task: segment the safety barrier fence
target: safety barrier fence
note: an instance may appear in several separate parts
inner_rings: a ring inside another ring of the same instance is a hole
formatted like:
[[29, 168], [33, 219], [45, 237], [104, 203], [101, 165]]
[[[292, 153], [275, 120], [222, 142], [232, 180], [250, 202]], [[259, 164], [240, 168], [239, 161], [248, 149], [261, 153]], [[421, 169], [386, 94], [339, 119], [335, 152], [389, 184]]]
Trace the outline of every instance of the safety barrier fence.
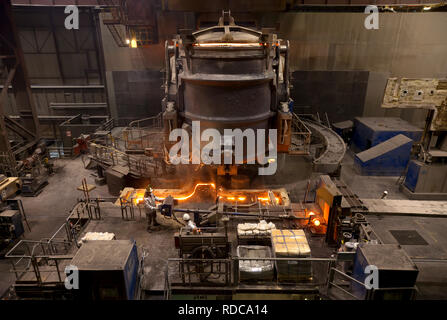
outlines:
[[73, 255], [78, 246], [78, 236], [84, 229], [90, 220], [97, 220], [101, 219], [100, 207], [99, 205], [100, 199], [94, 199], [92, 200], [80, 201], [75, 205], [70, 214], [65, 221], [50, 238], [45, 238], [38, 241], [32, 240], [21, 240], [12, 248], [6, 253], [5, 258], [10, 259], [12, 270], [16, 277], [16, 284], [26, 284], [49, 285], [59, 284], [63, 282], [65, 278], [65, 267], [73, 257]]
[[160, 112], [160, 113], [154, 116], [146, 118], [135, 120], [129, 123], [128, 127], [131, 128], [161, 128], [163, 119], [162, 118], [162, 112]]
[[340, 270], [333, 267], [330, 270], [327, 286], [327, 294], [331, 297], [335, 297], [334, 289], [338, 290], [338, 298], [342, 297], [343, 299], [360, 300], [373, 300], [386, 298], [387, 299], [398, 299], [413, 300], [416, 296], [417, 291], [415, 287], [393, 287], [375, 288], [360, 281]]
[[[268, 287], [274, 288], [282, 287], [299, 290], [315, 290], [324, 291], [328, 284], [330, 271], [336, 263], [336, 258], [282, 258], [274, 257], [266, 258], [231, 257], [224, 259], [207, 259], [172, 258], [167, 261], [165, 272], [165, 298], [170, 299], [173, 287], [180, 287], [189, 288], [209, 286], [222, 287], [230, 287], [236, 290], [241, 285], [249, 284], [253, 288], [258, 287], [260, 291]], [[268, 263], [272, 266], [271, 271], [272, 278], [262, 276], [261, 268], [253, 268], [251, 279], [241, 279], [240, 274], [240, 263], [244, 261]], [[304, 272], [285, 274], [278, 277], [277, 266], [278, 263], [292, 266], [290, 270], [296, 270], [295, 265], [311, 265], [311, 267]], [[257, 273], [259, 277], [257, 280]]]
[[291, 143], [289, 150], [289, 154], [300, 155], [310, 155], [311, 132], [304, 122], [294, 113], [292, 113], [293, 117], [292, 118]]
[[142, 176], [153, 176], [157, 174], [160, 170], [159, 164], [148, 157], [139, 157], [131, 155], [112, 147], [104, 146], [99, 144], [93, 143], [89, 143], [90, 157], [94, 160], [98, 162], [107, 166], [118, 166], [123, 167], [128, 169], [129, 173], [135, 176], [141, 177]]

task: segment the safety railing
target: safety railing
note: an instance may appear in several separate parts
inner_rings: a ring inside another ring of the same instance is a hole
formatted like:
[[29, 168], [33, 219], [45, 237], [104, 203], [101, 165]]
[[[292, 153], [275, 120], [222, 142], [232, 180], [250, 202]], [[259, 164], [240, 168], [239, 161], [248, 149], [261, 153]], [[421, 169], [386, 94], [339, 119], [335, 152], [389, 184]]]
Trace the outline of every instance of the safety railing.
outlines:
[[122, 218], [124, 220], [135, 220], [136, 218], [136, 212], [140, 213], [139, 214], [139, 218], [141, 219], [143, 215], [143, 204], [139, 203], [136, 202], [140, 199], [134, 198], [130, 198], [126, 199], [122, 197], [119, 198], [119, 199]]
[[159, 141], [163, 141], [163, 125], [162, 112], [157, 115], [152, 117], [136, 120], [129, 123], [129, 126], [125, 128], [122, 132], [122, 138], [126, 150], [141, 150], [150, 149], [154, 152], [161, 154], [162, 152], [162, 145]]
[[338, 290], [341, 295], [337, 296], [337, 298], [356, 300], [396, 299], [399, 300], [413, 300], [416, 296], [417, 291], [415, 287], [398, 287], [376, 288], [371, 286], [367, 286], [365, 282], [360, 281], [340, 270], [334, 267], [331, 267], [327, 284], [327, 289], [326, 291], [329, 297], [333, 297], [335, 294], [334, 289]]
[[111, 131], [114, 127], [115, 122], [113, 118], [110, 118], [98, 127], [95, 131]]
[[[333, 287], [339, 290], [343, 293], [347, 295], [347, 297], [356, 300], [363, 300], [359, 295], [352, 291], [352, 283], [356, 283], [359, 287], [364, 287], [364, 283], [363, 283], [341, 271], [333, 267], [330, 271], [329, 279], [327, 289], [328, 294]], [[341, 281], [345, 281], [344, 285], [340, 284]]]
[[129, 173], [135, 176], [144, 176], [144, 177], [157, 175], [160, 171], [161, 168], [157, 161], [153, 161], [150, 157], [139, 157], [131, 155], [112, 147], [105, 146], [95, 143], [89, 143], [90, 157], [96, 161], [108, 166], [120, 166], [128, 169]]
[[58, 159], [63, 158], [71, 158], [73, 155], [73, 148], [71, 147], [64, 147], [62, 143], [59, 144], [61, 145], [55, 145], [59, 143], [54, 143], [56, 144], [47, 148], [50, 158], [54, 158]]
[[309, 128], [305, 124], [295, 113], [293, 113], [292, 124], [291, 140], [291, 144], [289, 148], [289, 154], [300, 155], [306, 155], [310, 154], [311, 132]]
[[[65, 227], [67, 234], [68, 239], [76, 244], [78, 240], [78, 236], [89, 222], [92, 220], [100, 220], [101, 218], [100, 201], [99, 197], [94, 199], [87, 199], [83, 201], [78, 202], [75, 206], [66, 220]], [[58, 233], [56, 232], [53, 237]], [[62, 231], [62, 225], [60, 229]]]
[[146, 118], [135, 120], [129, 123], [128, 127], [131, 128], [162, 128], [162, 112], [160, 112], [160, 113], [154, 116]]
[[[90, 157], [101, 165], [106, 166], [120, 166], [128, 169], [129, 174], [136, 177], [150, 177], [161, 174], [164, 169], [164, 155], [163, 144], [159, 144], [164, 138], [164, 134], [162, 130], [162, 113], [155, 116], [143, 119], [132, 121], [129, 126], [123, 129], [120, 136], [115, 136], [100, 134], [93, 140], [88, 143], [90, 155]], [[103, 130], [112, 130], [114, 122], [113, 119], [110, 119], [100, 126], [96, 132]]]
[[65, 279], [63, 263], [72, 259], [72, 255], [68, 255], [71, 243], [67, 241], [60, 242], [53, 239], [51, 242], [43, 241], [21, 240], [4, 256], [10, 259], [12, 267], [12, 271], [16, 277], [16, 283], [20, 283], [44, 285], [60, 283]]
[[126, 150], [135, 151], [139, 150], [143, 151], [146, 149], [150, 149], [154, 152], [162, 153], [162, 145], [164, 134], [161, 130], [156, 130], [127, 128], [122, 131], [124, 146]]
[[288, 286], [293, 285], [320, 287], [326, 286], [328, 279], [328, 272], [335, 261], [333, 258], [316, 258], [310, 257], [304, 258], [289, 258], [273, 257], [265, 258], [233, 257], [234, 262], [235, 276], [234, 284], [245, 281], [240, 278], [240, 261], [261, 262], [268, 262], [273, 264], [273, 267], [276, 271], [276, 277], [271, 281], [265, 279], [260, 282], [264, 283], [269, 283], [277, 285], [284, 285]]
[[166, 262], [165, 277], [165, 288], [164, 295], [165, 299], [171, 298], [172, 286], [188, 288], [202, 286], [211, 287], [209, 286], [220, 287], [231, 286], [232, 280], [232, 263], [231, 259], [198, 259], [172, 258]]
[[[231, 259], [184, 259], [178, 258], [174, 260], [178, 263], [180, 279], [183, 284], [192, 285], [195, 283], [211, 282], [215, 285], [229, 285], [231, 282]], [[171, 258], [169, 261], [173, 261]]]
[[99, 199], [90, 200], [86, 201], [79, 201], [73, 208], [66, 220], [56, 231], [51, 237], [42, 239], [38, 241], [30, 240], [21, 240], [12, 248], [6, 253], [5, 258], [9, 258], [12, 267], [11, 271], [16, 275], [16, 284], [26, 284], [49, 285], [61, 283], [65, 278], [65, 267], [73, 257], [73, 255], [78, 246], [78, 237], [87, 225], [90, 220], [100, 219]]
[[[167, 261], [165, 273], [165, 298], [168, 299], [172, 296], [172, 288], [204, 287], [208, 287], [212, 286], [217, 287], [229, 287], [236, 291], [242, 285], [249, 285], [254, 291], [257, 288], [261, 291], [267, 288], [284, 288], [312, 292], [316, 291], [323, 294], [328, 284], [330, 271], [334, 265], [336, 260], [335, 258], [284, 258], [274, 257], [266, 258], [230, 257], [225, 259], [204, 259], [172, 258]], [[251, 279], [241, 278], [239, 265], [242, 261], [259, 262], [267, 263], [272, 267], [267, 271], [270, 276], [261, 275], [262, 268], [253, 268]], [[287, 269], [290, 264], [289, 274], [284, 272], [284, 266]]]

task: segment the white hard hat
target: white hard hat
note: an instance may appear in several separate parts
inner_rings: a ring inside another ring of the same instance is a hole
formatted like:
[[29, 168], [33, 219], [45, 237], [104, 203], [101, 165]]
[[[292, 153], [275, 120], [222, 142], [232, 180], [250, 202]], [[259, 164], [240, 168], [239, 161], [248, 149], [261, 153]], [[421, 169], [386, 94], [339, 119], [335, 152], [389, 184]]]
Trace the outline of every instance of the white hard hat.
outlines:
[[185, 213], [183, 216], [183, 220], [188, 221], [190, 220], [190, 218], [189, 214]]

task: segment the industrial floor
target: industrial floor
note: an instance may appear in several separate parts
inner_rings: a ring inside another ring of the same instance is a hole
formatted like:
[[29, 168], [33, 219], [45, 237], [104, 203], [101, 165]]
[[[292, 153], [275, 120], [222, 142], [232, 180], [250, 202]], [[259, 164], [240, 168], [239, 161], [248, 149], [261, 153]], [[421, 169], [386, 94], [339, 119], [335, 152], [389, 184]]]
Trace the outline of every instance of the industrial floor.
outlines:
[[179, 256], [174, 245], [173, 233], [178, 230], [178, 224], [171, 219], [167, 219], [158, 214], [156, 219], [160, 224], [157, 229], [150, 233], [146, 229], [147, 225], [145, 213], [138, 210], [135, 213], [135, 220], [129, 220], [123, 221], [120, 207], [108, 202], [101, 204], [101, 220], [90, 221], [83, 233], [90, 232], [107, 232], [114, 233], [117, 240], [135, 240], [138, 247], [139, 257], [143, 254], [150, 256], [150, 263], [144, 263], [144, 272], [145, 276], [142, 280], [141, 286], [144, 290], [156, 295], [163, 295], [165, 284], [164, 275], [165, 275], [167, 259]]
[[[427, 298], [432, 299], [447, 299], [447, 235], [445, 231], [447, 228], [447, 218], [407, 216], [406, 217], [390, 216], [380, 216], [368, 215], [367, 219], [374, 229], [381, 241], [385, 244], [400, 244], [415, 263], [419, 270], [417, 281], [418, 293], [418, 297], [423, 299]], [[402, 237], [392, 235], [397, 231], [404, 232]]]
[[[24, 237], [26, 239], [38, 240], [51, 235], [60, 227], [79, 198], [83, 197], [82, 192], [75, 189], [80, 186], [83, 178], [87, 178], [87, 183], [94, 184], [94, 171], [85, 169], [82, 157], [71, 160], [56, 160], [56, 173], [49, 178], [49, 185], [35, 198], [17, 196], [22, 200], [31, 229], [31, 233], [27, 230]], [[174, 246], [171, 227], [167, 226], [149, 235], [146, 230], [146, 224], [143, 213], [141, 217], [136, 213], [137, 221], [122, 221], [120, 208], [105, 204], [101, 208], [105, 221], [91, 221], [85, 231], [118, 232], [121, 239], [127, 238], [136, 240], [138, 246], [148, 248], [147, 252], [151, 258], [158, 257], [156, 263], [151, 263], [145, 271], [148, 275], [143, 281], [143, 287], [151, 291], [161, 291], [164, 286], [164, 279], [162, 275], [166, 267], [165, 257], [176, 257], [177, 253]], [[341, 178], [360, 198], [379, 198], [386, 189], [389, 199], [406, 199], [405, 195], [399, 191], [397, 181], [398, 177], [381, 177], [359, 176], [354, 170], [352, 153], [348, 150], [345, 156], [342, 167]], [[290, 172], [286, 173], [288, 180], [281, 184], [281, 179], [272, 179], [268, 181], [257, 181], [261, 183], [265, 183], [272, 187], [283, 187], [288, 190], [292, 201], [298, 201], [303, 199], [308, 178], [307, 173], [310, 165], [306, 161], [298, 160], [289, 170], [296, 173], [292, 178]], [[14, 274], [10, 272], [10, 265], [7, 259], [0, 259], [0, 296], [4, 294], [13, 283], [15, 279]], [[91, 197], [110, 197], [106, 186], [97, 186], [91, 193]], [[426, 256], [435, 257], [446, 255], [443, 248], [436, 254]], [[440, 271], [446, 274], [445, 270], [446, 266], [437, 266], [434, 271]], [[447, 239], [438, 236], [434, 241], [442, 241], [447, 244]], [[438, 243], [439, 248], [443, 247], [443, 243]], [[437, 291], [444, 289], [436, 287]], [[447, 221], [441, 223], [447, 225]], [[424, 280], [428, 276], [424, 275]]]
[[[84, 165], [81, 157], [73, 160], [60, 159], [55, 162], [55, 169], [56, 173], [49, 177], [49, 183], [37, 197], [27, 197], [17, 196], [16, 198], [22, 200], [24, 209], [31, 229], [31, 233], [25, 226], [25, 234], [23, 239], [38, 240], [52, 235], [62, 225], [78, 199], [83, 197], [83, 192], [76, 189], [81, 185], [83, 177], [87, 179], [87, 183], [94, 184], [94, 176], [91, 175], [92, 171], [84, 169]], [[15, 280], [15, 275], [10, 272], [11, 267], [10, 262], [6, 259], [0, 259], [0, 297], [4, 294]], [[92, 191], [92, 195], [103, 196], [109, 196], [107, 186], [96, 186], [96, 190]]]

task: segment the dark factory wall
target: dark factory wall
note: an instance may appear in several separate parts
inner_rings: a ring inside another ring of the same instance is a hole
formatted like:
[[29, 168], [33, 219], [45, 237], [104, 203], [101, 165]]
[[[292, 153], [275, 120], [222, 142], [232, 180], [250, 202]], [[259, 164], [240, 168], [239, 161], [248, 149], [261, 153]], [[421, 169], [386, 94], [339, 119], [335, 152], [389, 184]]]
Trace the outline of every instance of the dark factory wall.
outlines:
[[[239, 20], [243, 23], [252, 23], [258, 26], [277, 27], [279, 36], [290, 41], [291, 50], [292, 94], [298, 112], [319, 112], [322, 117], [326, 111], [333, 122], [360, 115], [371, 116], [399, 116], [415, 124], [424, 123], [425, 111], [415, 110], [398, 111], [381, 109], [380, 105], [386, 80], [389, 76], [406, 77], [447, 77], [447, 38], [444, 33], [447, 28], [446, 13], [439, 12], [417, 13], [380, 13], [379, 30], [366, 30], [363, 25], [366, 15], [362, 13], [338, 13], [259, 12], [251, 14], [245, 13]], [[61, 8], [15, 8], [16, 18], [32, 84], [37, 85], [83, 85], [83, 89], [34, 89], [39, 114], [52, 115], [49, 102], [105, 102], [98, 59], [100, 55], [93, 36], [95, 32], [93, 17], [86, 8], [81, 14], [81, 30], [64, 30], [63, 23], [64, 15]], [[161, 110], [159, 99], [162, 95], [164, 52], [164, 41], [171, 38], [180, 28], [193, 28], [197, 25], [207, 25], [217, 22], [217, 14], [159, 11], [157, 15], [158, 44], [136, 49], [118, 47], [107, 27], [101, 23], [101, 33], [105, 64], [105, 74], [110, 111], [113, 117], [124, 121], [154, 115]], [[5, 108], [7, 114], [16, 114], [14, 99], [10, 98]], [[131, 81], [136, 74], [142, 76], [139, 81]]]
[[[99, 115], [106, 116], [108, 112], [106, 94], [103, 76], [101, 72], [100, 51], [95, 20], [96, 13], [92, 8], [82, 7], [79, 11], [79, 30], [67, 30], [64, 25], [65, 15], [63, 7], [18, 6], [13, 9], [14, 18], [25, 59], [29, 79], [38, 115], [45, 118], [40, 120], [40, 133], [43, 138], [56, 138], [58, 134], [57, 126], [70, 117], [87, 111], [91, 115]], [[10, 115], [19, 115], [18, 107], [12, 90], [8, 91], [8, 99], [2, 101], [5, 114]], [[4, 79], [6, 74], [0, 60], [0, 79]], [[76, 104], [90, 104], [89, 109], [75, 108]], [[58, 109], [64, 104], [72, 104], [71, 108]], [[66, 116], [61, 119], [51, 118], [54, 116]]]
[[[322, 117], [326, 111], [333, 122], [361, 115], [370, 116], [399, 116], [415, 124], [421, 125], [425, 117], [424, 111], [412, 110], [405, 111], [380, 109], [380, 105], [387, 78], [391, 76], [404, 77], [447, 77], [447, 38], [444, 33], [447, 28], [446, 13], [381, 13], [379, 21], [379, 30], [368, 30], [364, 28], [365, 13], [264, 13], [256, 15], [258, 26], [279, 26], [278, 34], [281, 38], [290, 40], [291, 49], [292, 93], [298, 112], [319, 112]], [[102, 30], [109, 98], [113, 115], [125, 114], [129, 117], [133, 116], [133, 110], [116, 99], [112, 73], [116, 71], [147, 70], [153, 84], [161, 81], [164, 57], [164, 40], [172, 37], [178, 29], [186, 27], [193, 28], [199, 20], [210, 20], [194, 13], [170, 12], [160, 12], [158, 16], [159, 44], [144, 48], [133, 49], [117, 47], [109, 31], [103, 25]], [[160, 103], [156, 103], [155, 93], [149, 97], [138, 92], [128, 92], [143, 98], [148, 97], [146, 117], [161, 111]], [[162, 89], [151, 85], [146, 88], [140, 86], [141, 90], [159, 91], [161, 95]], [[135, 108], [135, 117], [141, 117], [142, 108]]]
[[155, 115], [161, 110], [160, 103], [162, 97], [162, 78], [159, 70], [144, 70], [140, 71], [113, 71], [112, 73], [116, 104], [119, 105], [117, 114], [120, 124], [124, 125], [137, 118], [143, 118]]
[[[136, 48], [138, 49], [118, 47], [109, 30], [102, 22], [101, 29], [106, 70], [106, 77], [109, 101], [112, 117], [118, 120], [119, 125], [124, 125], [133, 120], [153, 116], [161, 111], [161, 99], [164, 92], [162, 86], [163, 81], [164, 55], [164, 40], [171, 39], [177, 30], [177, 24], [180, 28], [186, 22], [183, 14], [164, 13], [164, 18], [158, 18], [159, 43], [145, 48]], [[108, 16], [101, 14], [101, 20]]]
[[[105, 102], [105, 95], [101, 86], [102, 82], [99, 62], [99, 50], [95, 38], [94, 11], [85, 8], [80, 10], [79, 30], [67, 30], [64, 26], [65, 15], [62, 7], [53, 8], [39, 7], [14, 7], [14, 17], [26, 63], [29, 78], [36, 101], [37, 110], [40, 115], [52, 115], [53, 111], [49, 107], [50, 103]], [[6, 114], [19, 114], [14, 100], [10, 92], [10, 104], [6, 103], [5, 110]], [[72, 86], [83, 86], [84, 91], [80, 92], [79, 88], [75, 90]], [[0, 68], [0, 75], [4, 68]]]
[[[314, 81], [314, 76], [309, 76], [307, 83], [311, 91], [307, 93], [311, 98], [316, 109], [329, 109], [330, 121], [338, 121], [338, 117], [331, 116], [339, 113], [331, 108], [349, 111], [344, 115], [351, 118], [361, 112], [366, 116], [399, 116], [417, 125], [423, 125], [426, 115], [424, 110], [385, 110], [380, 107], [387, 78], [392, 76], [397, 77], [432, 77], [439, 78], [447, 76], [447, 38], [444, 33], [447, 28], [447, 14], [442, 12], [418, 13], [379, 13], [379, 30], [368, 30], [364, 27], [365, 13], [284, 13], [280, 15], [280, 35], [285, 39], [289, 39], [291, 48], [291, 67], [293, 71], [317, 71], [316, 77], [320, 80], [321, 71], [350, 71], [354, 74], [342, 76], [336, 80], [343, 82], [336, 84], [330, 79]], [[366, 91], [363, 84], [358, 83], [357, 87], [351, 86], [351, 80], [359, 70], [369, 72]], [[349, 105], [355, 102], [359, 106], [354, 109], [349, 107], [339, 108], [343, 105]], [[334, 97], [334, 103], [327, 104], [328, 95]], [[312, 89], [310, 82], [316, 82], [317, 88]], [[362, 94], [366, 94], [363, 101], [357, 100]], [[337, 90], [338, 84], [343, 88], [343, 93]], [[349, 93], [345, 90], [349, 87], [353, 88]], [[298, 95], [307, 102], [306, 96]], [[322, 81], [327, 85], [319, 86]], [[339, 96], [345, 96], [345, 100]]]
[[325, 119], [326, 113], [331, 122], [336, 122], [363, 115], [364, 111], [364, 103], [367, 89], [369, 72], [365, 71], [293, 71], [291, 81], [292, 85], [291, 94], [292, 98], [295, 102], [294, 107], [295, 112], [299, 114], [318, 113], [321, 119]]

